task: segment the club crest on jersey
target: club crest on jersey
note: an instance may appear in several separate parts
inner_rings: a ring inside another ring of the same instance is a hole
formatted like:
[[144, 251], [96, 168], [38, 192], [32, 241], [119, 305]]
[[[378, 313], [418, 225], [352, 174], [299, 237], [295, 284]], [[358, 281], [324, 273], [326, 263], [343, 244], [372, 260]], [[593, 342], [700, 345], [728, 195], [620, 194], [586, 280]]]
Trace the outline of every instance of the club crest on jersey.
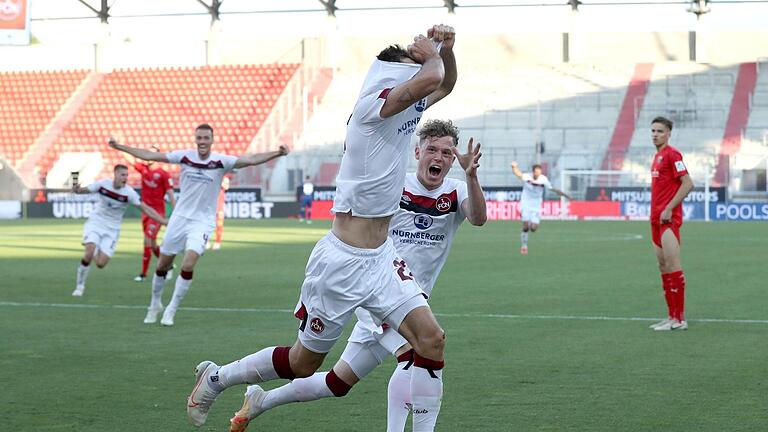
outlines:
[[657, 164], [660, 164], [662, 161], [663, 160], [663, 156], [658, 156], [657, 160]]
[[414, 224], [417, 228], [421, 230], [425, 230], [431, 227], [433, 220], [431, 216], [423, 214], [417, 214], [414, 218]]
[[436, 209], [442, 212], [446, 212], [450, 210], [452, 203], [451, 199], [447, 196], [446, 195], [442, 195], [436, 200], [436, 204], [435, 205]]
[[423, 112], [426, 108], [426, 98], [423, 98], [416, 103], [414, 107], [417, 112]]
[[159, 180], [161, 176], [160, 173], [154, 173], [152, 177], [153, 177], [154, 180]]
[[313, 332], [318, 333], [318, 334], [323, 332], [324, 328], [324, 324], [320, 318], [313, 318], [310, 323], [310, 328]]

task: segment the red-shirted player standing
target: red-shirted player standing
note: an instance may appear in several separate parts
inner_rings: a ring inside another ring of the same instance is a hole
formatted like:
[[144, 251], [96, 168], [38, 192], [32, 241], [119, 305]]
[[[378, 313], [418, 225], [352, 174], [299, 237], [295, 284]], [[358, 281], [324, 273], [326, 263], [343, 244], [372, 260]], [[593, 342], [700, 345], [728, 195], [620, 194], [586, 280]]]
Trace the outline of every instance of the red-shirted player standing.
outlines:
[[[139, 162], [130, 156], [126, 156], [138, 172], [142, 175], [141, 200], [151, 207], [161, 215], [165, 216], [165, 196], [168, 195], [171, 206], [175, 208], [175, 198], [173, 190], [173, 183], [169, 173], [160, 167], [155, 166], [155, 162]], [[159, 247], [156, 241], [161, 225], [142, 212], [142, 223], [144, 235], [144, 251], [142, 261], [142, 269], [140, 274], [133, 279], [138, 282], [146, 280], [146, 275], [152, 254], [159, 258]], [[161, 151], [156, 145], [151, 148], [157, 152]]]
[[651, 124], [652, 139], [657, 151], [653, 159], [651, 173], [652, 177], [651, 188], [651, 212], [650, 217], [652, 237], [661, 275], [665, 298], [668, 308], [668, 318], [650, 327], [657, 331], [686, 330], [688, 326], [684, 316], [685, 288], [685, 279], [680, 260], [680, 228], [683, 222], [682, 209], [682, 202], [693, 188], [693, 184], [679, 151], [668, 144], [673, 126], [672, 120], [662, 117], [656, 117]]

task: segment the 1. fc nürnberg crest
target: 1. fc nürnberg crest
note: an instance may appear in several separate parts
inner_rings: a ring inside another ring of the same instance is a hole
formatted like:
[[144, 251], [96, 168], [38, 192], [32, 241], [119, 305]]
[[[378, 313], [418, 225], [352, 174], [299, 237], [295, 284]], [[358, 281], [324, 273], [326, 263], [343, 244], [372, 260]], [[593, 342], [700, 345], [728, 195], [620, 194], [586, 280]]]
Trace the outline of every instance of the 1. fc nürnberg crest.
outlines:
[[22, 4], [20, 0], [6, 0], [0, 2], [0, 21], [12, 21], [16, 19], [21, 15], [22, 9]]
[[442, 212], [446, 212], [450, 210], [452, 203], [450, 198], [444, 195], [438, 198], [436, 202], [435, 206], [438, 210]]
[[310, 328], [313, 332], [318, 333], [322, 333], [324, 329], [324, 324], [320, 318], [313, 318], [310, 322]]

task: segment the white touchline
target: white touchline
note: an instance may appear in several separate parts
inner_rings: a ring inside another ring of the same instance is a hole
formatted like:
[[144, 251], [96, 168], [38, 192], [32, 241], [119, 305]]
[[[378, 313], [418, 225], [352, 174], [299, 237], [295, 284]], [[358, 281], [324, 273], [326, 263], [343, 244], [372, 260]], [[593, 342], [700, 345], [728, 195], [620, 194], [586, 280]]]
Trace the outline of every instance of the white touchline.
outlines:
[[[481, 314], [435, 313], [437, 317], [456, 318], [482, 318], [515, 319], [568, 320], [593, 321], [656, 321], [660, 318], [638, 317], [618, 317], [596, 316], [562, 315], [529, 315], [507, 314]], [[121, 305], [87, 304], [45, 303], [0, 301], [0, 306], [17, 307], [38, 307], [82, 309], [147, 309], [142, 305]], [[231, 308], [219, 307], [181, 307], [180, 310], [203, 312], [236, 312], [259, 313], [292, 313], [295, 311], [288, 309]], [[709, 318], [695, 318], [688, 320], [694, 322], [727, 323], [750, 324], [768, 324], [768, 319], [731, 319]]]

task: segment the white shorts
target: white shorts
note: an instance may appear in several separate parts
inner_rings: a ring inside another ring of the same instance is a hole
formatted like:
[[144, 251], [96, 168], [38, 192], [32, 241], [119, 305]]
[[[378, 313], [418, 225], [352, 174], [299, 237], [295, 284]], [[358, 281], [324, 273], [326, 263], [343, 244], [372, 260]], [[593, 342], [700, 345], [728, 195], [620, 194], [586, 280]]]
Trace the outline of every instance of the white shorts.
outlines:
[[215, 224], [208, 223], [182, 217], [177, 217], [172, 215], [168, 224], [160, 249], [161, 254], [174, 256], [191, 249], [199, 255], [203, 255], [206, 245], [211, 234], [215, 228]]
[[384, 327], [376, 324], [371, 314], [366, 309], [358, 308], [355, 312], [358, 319], [348, 340], [350, 342], [364, 344], [368, 344], [372, 343], [378, 345], [388, 353], [395, 354], [399, 348], [408, 343], [406, 339], [399, 334], [396, 329], [388, 326]]
[[424, 294], [402, 263], [390, 239], [377, 249], [360, 249], [345, 244], [330, 232], [315, 245], [308, 262], [299, 300], [294, 315], [301, 320], [298, 335], [301, 342], [307, 349], [319, 353], [328, 353], [342, 334], [344, 325], [348, 322], [356, 308], [362, 307], [368, 310], [377, 324], [386, 323], [396, 330], [409, 312], [418, 307], [427, 305]]
[[84, 228], [82, 244], [93, 243], [101, 253], [109, 257], [112, 257], [115, 251], [117, 243], [119, 239], [120, 229], [109, 229], [99, 226], [95, 223], [89, 221], [85, 223]]
[[533, 205], [521, 204], [521, 221], [528, 222], [538, 225], [541, 219], [541, 205]]

